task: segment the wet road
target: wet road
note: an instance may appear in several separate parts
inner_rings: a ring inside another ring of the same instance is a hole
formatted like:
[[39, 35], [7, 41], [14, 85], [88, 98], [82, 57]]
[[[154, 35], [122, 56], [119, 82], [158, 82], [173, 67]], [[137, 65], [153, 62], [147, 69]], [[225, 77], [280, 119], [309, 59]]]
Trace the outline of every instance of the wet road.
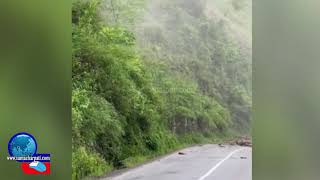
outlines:
[[163, 158], [130, 170], [112, 177], [105, 178], [102, 180], [252, 180], [252, 150], [250, 147], [230, 146], [220, 147], [217, 145], [206, 145], [202, 146], [198, 146], [185, 149], [180, 151], [186, 154], [180, 155], [176, 153], [167, 156]]

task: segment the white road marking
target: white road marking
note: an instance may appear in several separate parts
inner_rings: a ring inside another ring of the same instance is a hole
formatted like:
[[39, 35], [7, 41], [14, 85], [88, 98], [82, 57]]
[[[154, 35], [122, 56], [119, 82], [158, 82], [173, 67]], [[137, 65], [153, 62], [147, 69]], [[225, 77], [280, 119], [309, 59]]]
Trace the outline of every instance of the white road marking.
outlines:
[[213, 167], [204, 175], [197, 180], [203, 180], [213, 173], [223, 162], [229, 159], [232, 155], [241, 150], [245, 148], [241, 148], [239, 149], [238, 149], [232, 152], [227, 156], [219, 162]]

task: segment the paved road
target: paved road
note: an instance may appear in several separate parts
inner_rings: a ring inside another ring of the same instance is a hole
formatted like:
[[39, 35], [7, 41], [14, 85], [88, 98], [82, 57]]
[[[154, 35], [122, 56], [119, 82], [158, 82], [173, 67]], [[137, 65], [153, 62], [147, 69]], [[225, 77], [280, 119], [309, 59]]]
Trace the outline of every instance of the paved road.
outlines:
[[164, 158], [144, 165], [113, 177], [106, 178], [103, 180], [252, 180], [251, 170], [252, 172], [252, 152], [251, 148], [247, 147], [232, 146], [220, 147], [217, 145], [205, 145], [185, 149], [179, 152], [184, 152], [186, 155], [180, 155], [177, 153], [172, 154]]

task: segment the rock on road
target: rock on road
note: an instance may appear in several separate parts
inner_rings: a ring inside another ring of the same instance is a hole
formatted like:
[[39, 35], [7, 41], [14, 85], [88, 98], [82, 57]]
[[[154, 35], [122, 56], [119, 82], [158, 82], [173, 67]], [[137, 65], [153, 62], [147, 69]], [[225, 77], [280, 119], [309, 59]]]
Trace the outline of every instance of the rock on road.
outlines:
[[179, 151], [185, 154], [174, 153], [163, 158], [127, 171], [120, 174], [105, 178], [102, 180], [252, 180], [252, 151], [251, 147], [232, 146], [228, 145], [221, 147], [218, 145], [206, 145], [202, 146], [198, 146], [189, 148]]

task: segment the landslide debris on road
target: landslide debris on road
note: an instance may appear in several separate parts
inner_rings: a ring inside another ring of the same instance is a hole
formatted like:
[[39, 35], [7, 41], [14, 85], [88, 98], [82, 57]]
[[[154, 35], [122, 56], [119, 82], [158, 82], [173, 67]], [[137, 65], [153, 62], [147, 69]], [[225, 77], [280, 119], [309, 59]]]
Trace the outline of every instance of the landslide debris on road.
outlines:
[[233, 145], [237, 145], [241, 146], [252, 147], [252, 142], [251, 137], [238, 137], [235, 139], [230, 141], [228, 144]]

